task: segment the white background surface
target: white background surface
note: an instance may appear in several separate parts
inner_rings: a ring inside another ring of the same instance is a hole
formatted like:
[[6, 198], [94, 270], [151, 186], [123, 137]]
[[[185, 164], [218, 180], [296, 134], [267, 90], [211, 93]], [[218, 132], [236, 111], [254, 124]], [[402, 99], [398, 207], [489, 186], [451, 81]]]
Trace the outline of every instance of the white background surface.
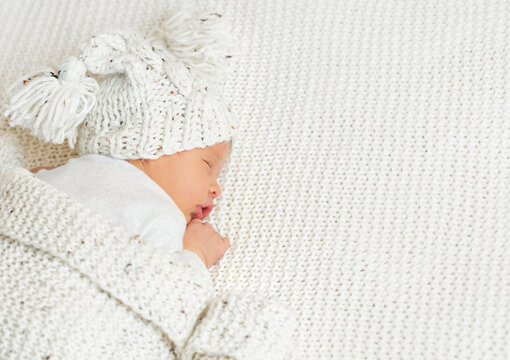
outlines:
[[[502, 359], [510, 357], [510, 252], [509, 248], [510, 198], [509, 42], [510, 6], [507, 1], [325, 1], [228, 1], [211, 1], [228, 18], [244, 49], [224, 95], [240, 119], [231, 161], [222, 173], [223, 193], [209, 219], [223, 236], [228, 236], [234, 244], [212, 273], [218, 293], [234, 288], [278, 298], [299, 314], [297, 358], [310, 359]], [[65, 57], [78, 55], [79, 42], [109, 26], [129, 26], [145, 31], [164, 18], [171, 1], [25, 1], [0, 1], [0, 103], [3, 110], [9, 83], [44, 64], [56, 67]], [[30, 166], [60, 165], [73, 155], [65, 146], [44, 145], [22, 133]]]

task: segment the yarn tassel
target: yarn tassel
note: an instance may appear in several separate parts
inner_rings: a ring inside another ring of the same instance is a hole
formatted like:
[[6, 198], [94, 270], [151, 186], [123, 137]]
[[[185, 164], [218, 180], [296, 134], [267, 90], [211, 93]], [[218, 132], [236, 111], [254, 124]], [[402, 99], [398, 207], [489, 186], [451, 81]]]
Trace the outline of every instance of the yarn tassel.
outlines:
[[86, 76], [86, 68], [84, 63], [73, 56], [62, 63], [57, 73], [48, 68], [35, 72], [12, 85], [8, 92], [12, 94], [10, 104], [3, 116], [11, 118], [9, 124], [13, 126], [17, 125], [29, 129], [31, 134], [45, 141], [49, 141], [56, 144], [61, 144], [66, 138], [73, 149], [77, 139], [78, 127], [95, 104], [96, 100], [95, 93], [99, 87], [95, 79]]
[[163, 42], [167, 49], [194, 72], [205, 83], [221, 92], [221, 86], [227, 74], [230, 58], [239, 52], [237, 41], [229, 30], [220, 13], [209, 11], [204, 11], [197, 13], [188, 7], [184, 7], [182, 3], [181, 8], [177, 8], [168, 19], [152, 30], [149, 36], [151, 42], [158, 45]]

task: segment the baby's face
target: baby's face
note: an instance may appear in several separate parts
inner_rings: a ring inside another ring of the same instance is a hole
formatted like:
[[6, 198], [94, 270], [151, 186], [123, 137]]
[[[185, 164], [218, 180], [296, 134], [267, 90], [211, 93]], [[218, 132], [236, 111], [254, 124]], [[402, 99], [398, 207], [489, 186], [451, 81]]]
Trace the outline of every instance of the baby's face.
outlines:
[[[188, 224], [196, 216], [197, 205], [203, 208], [213, 206], [213, 199], [221, 195], [221, 188], [217, 182], [217, 178], [223, 166], [230, 151], [230, 144], [224, 142], [203, 148], [197, 148], [170, 155], [166, 155], [154, 160], [127, 160], [144, 171], [150, 177], [164, 190], [168, 193], [183, 213]], [[202, 219], [210, 212], [210, 210], [203, 214]]]

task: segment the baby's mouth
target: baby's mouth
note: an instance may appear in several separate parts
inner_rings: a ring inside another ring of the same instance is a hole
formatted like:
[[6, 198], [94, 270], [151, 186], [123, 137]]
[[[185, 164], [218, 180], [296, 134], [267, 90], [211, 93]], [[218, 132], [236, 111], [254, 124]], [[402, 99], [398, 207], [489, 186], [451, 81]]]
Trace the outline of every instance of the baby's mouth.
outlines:
[[203, 207], [197, 204], [195, 212], [192, 215], [192, 219], [194, 218], [203, 219], [209, 215], [213, 208], [213, 206]]

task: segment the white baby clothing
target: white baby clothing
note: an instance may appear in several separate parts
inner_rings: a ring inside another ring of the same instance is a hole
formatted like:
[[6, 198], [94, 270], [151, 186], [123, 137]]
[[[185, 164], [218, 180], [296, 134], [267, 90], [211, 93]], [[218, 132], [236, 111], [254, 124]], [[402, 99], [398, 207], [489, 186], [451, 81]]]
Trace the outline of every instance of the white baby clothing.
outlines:
[[189, 250], [183, 249], [183, 236], [187, 225], [185, 216], [171, 197], [155, 182], [146, 174], [134, 165], [124, 160], [111, 157], [106, 155], [90, 154], [70, 159], [65, 165], [49, 170], [41, 169], [34, 176], [52, 185], [87, 207], [96, 211], [125, 227], [132, 232], [140, 235], [143, 241], [155, 247], [160, 247], [176, 253], [184, 261], [210, 276], [209, 272], [203, 262], [197, 254]]

